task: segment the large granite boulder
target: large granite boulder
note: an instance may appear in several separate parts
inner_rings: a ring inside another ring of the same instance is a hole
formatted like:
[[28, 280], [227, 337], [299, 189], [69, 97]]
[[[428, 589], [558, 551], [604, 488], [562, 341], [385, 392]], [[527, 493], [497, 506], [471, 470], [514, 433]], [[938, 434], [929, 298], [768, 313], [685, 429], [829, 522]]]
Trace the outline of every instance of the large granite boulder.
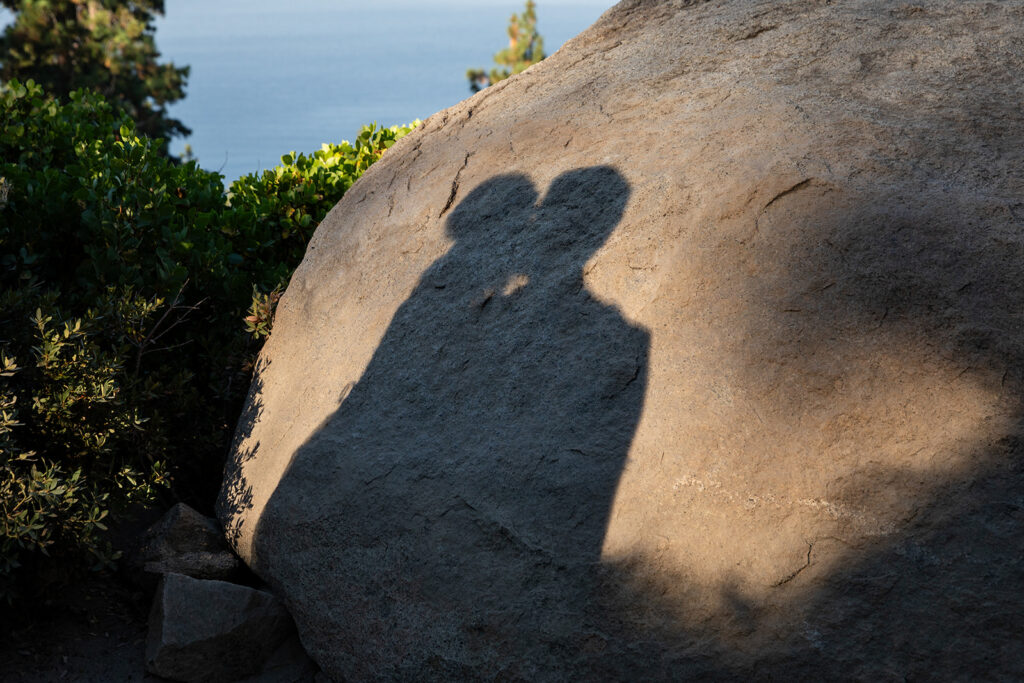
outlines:
[[227, 472], [218, 512], [239, 555], [284, 596], [313, 659], [337, 679], [397, 678], [544, 679], [640, 677], [1017, 678], [1024, 676], [1024, 482], [1021, 437], [1024, 342], [1024, 3], [767, 0], [627, 0], [546, 61], [431, 118], [372, 167], [319, 227], [281, 302]]

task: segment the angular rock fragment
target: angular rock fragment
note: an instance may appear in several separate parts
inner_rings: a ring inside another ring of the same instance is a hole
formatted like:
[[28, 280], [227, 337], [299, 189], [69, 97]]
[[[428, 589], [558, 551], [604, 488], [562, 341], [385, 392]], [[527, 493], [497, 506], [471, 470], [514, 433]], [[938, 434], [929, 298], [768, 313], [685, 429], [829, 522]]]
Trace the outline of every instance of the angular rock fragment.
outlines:
[[180, 573], [196, 578], [228, 580], [236, 576], [241, 566], [239, 559], [229, 548], [217, 521], [202, 515], [184, 503], [178, 503], [146, 532], [137, 559], [145, 571], [155, 573]]
[[158, 589], [150, 616], [146, 652], [146, 667], [151, 673], [178, 681], [198, 682], [215, 681], [234, 681], [256, 674], [281, 645], [294, 633], [294, 623], [280, 600], [268, 592], [221, 581], [196, 579], [183, 575], [170, 573], [165, 575]]

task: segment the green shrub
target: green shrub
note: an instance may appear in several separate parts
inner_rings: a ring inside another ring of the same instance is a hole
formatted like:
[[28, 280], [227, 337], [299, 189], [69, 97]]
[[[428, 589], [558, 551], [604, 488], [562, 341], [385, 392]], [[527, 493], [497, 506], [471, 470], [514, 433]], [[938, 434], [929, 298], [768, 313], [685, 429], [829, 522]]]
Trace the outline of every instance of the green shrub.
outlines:
[[[17, 359], [0, 355], [0, 528], [0, 601], [18, 595], [18, 570], [26, 559], [31, 567], [38, 564], [38, 553], [73, 565], [106, 566], [117, 556], [102, 535], [111, 497], [120, 507], [136, 502], [149, 503], [166, 476], [162, 461], [134, 457], [133, 443], [143, 434], [144, 422], [136, 407], [126, 402], [120, 381], [124, 371], [116, 355], [106, 351], [98, 341], [100, 318], [92, 311], [87, 318], [59, 322], [37, 309], [33, 316], [28, 364], [19, 368]], [[19, 420], [19, 405], [26, 414], [27, 426]], [[27, 442], [46, 451], [25, 450]], [[24, 350], [24, 340], [9, 340]], [[18, 434], [24, 429], [35, 434]]]
[[201, 170], [194, 161], [177, 164], [161, 154], [162, 142], [137, 135], [132, 122], [94, 93], [75, 92], [65, 104], [45, 96], [36, 84], [10, 82], [0, 89], [0, 503], [0, 599], [15, 597], [38, 572], [25, 570], [51, 557], [63, 568], [104, 565], [115, 558], [104, 537], [104, 520], [134, 503], [178, 499], [208, 510], [220, 483], [223, 460], [249, 383], [252, 361], [269, 329], [280, 289], [298, 263], [317, 224], [364, 170], [413, 126], [384, 129], [366, 126], [353, 144], [328, 145], [311, 155], [286, 155], [280, 167], [236, 180], [225, 195], [221, 175]]

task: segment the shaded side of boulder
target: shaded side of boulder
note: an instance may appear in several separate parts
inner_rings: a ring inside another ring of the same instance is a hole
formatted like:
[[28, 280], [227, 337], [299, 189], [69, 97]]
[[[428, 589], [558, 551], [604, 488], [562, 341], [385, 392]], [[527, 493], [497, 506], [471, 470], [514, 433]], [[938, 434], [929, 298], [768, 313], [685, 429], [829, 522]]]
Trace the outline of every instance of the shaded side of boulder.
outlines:
[[260, 672], [266, 662], [294, 632], [294, 623], [282, 603], [271, 593], [221, 581], [196, 579], [178, 574], [166, 574], [158, 589], [150, 616], [146, 653], [147, 670], [157, 675], [180, 681], [235, 681]]
[[266, 661], [259, 672], [251, 677], [243, 679], [242, 683], [313, 683], [318, 680], [319, 669], [303, 648], [297, 634], [293, 635], [283, 642]]

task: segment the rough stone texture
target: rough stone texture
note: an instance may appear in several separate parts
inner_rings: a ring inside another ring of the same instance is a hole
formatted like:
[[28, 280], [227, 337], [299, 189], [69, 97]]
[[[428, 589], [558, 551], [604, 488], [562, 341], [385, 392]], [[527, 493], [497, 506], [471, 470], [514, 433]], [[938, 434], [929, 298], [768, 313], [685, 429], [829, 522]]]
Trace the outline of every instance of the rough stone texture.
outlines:
[[1024, 678], [1024, 480], [1021, 473], [1021, 396], [1024, 362], [1024, 3], [765, 0], [694, 2], [629, 0], [546, 61], [433, 117], [373, 166], [320, 226], [280, 306], [227, 473], [219, 513], [240, 556], [284, 595], [313, 659], [337, 678], [764, 678]]
[[281, 602], [271, 593], [221, 581], [196, 579], [178, 574], [166, 574], [157, 591], [150, 616], [146, 650], [146, 669], [157, 675], [180, 681], [234, 681], [256, 674], [281, 645], [295, 632], [293, 622]]
[[136, 561], [146, 571], [154, 573], [180, 573], [196, 578], [228, 580], [236, 576], [241, 566], [239, 559], [229, 548], [222, 530], [216, 520], [204, 516], [184, 503], [178, 503], [147, 531], [143, 539]]

